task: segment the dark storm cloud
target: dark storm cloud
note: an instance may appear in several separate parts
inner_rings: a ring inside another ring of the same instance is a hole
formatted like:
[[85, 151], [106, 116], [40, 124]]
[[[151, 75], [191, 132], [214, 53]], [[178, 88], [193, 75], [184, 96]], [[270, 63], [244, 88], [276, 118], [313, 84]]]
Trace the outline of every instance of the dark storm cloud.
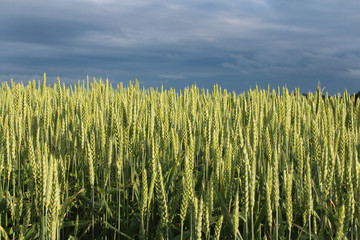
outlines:
[[213, 84], [217, 83], [224, 87], [241, 92], [257, 84], [262, 87], [282, 85], [286, 85], [290, 88], [301, 87], [302, 91], [314, 90], [319, 80], [329, 93], [342, 92], [345, 87], [354, 92], [360, 90], [360, 30], [356, 27], [360, 21], [359, 13], [360, 5], [355, 1], [326, 0], [306, 1], [262, 0], [246, 1], [166, 1], [162, 0], [148, 1], [114, 1], [108, 0], [44, 1], [36, 0], [31, 2], [1, 0], [0, 17], [0, 76], [2, 81], [12, 78], [25, 81], [41, 77], [42, 72], [47, 72], [48, 78], [55, 80], [57, 75], [69, 83], [84, 79], [87, 75], [109, 77], [113, 83], [138, 79], [143, 86], [160, 86], [182, 88], [189, 84], [194, 84], [211, 89]]

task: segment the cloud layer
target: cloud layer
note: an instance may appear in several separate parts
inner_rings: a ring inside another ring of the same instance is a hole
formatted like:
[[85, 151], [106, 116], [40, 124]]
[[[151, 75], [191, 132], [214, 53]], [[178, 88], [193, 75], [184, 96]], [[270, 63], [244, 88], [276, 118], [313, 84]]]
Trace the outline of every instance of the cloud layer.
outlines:
[[257, 85], [261, 87], [287, 85], [291, 90], [299, 86], [302, 92], [313, 91], [319, 82], [330, 93], [342, 92], [346, 87], [350, 93], [360, 91], [360, 31], [357, 25], [360, 21], [360, 5], [357, 1], [323, 0], [287, 1], [283, 0], [225, 1], [203, 0], [167, 1], [163, 0], [147, 1], [143, 0], [129, 1], [96, 0], [52, 1], [20, 1], [0, 0], [0, 81], [8, 81], [11, 77], [18, 81], [27, 81], [33, 78], [39, 79], [43, 72], [47, 72], [48, 78], [55, 80], [58, 74], [64, 82], [72, 83], [87, 76], [107, 77], [115, 84], [121, 81], [127, 82], [136, 79], [145, 87], [156, 87], [162, 84], [167, 88], [172, 87], [179, 89], [195, 83], [200, 87], [211, 88], [216, 83], [232, 91], [241, 92]]

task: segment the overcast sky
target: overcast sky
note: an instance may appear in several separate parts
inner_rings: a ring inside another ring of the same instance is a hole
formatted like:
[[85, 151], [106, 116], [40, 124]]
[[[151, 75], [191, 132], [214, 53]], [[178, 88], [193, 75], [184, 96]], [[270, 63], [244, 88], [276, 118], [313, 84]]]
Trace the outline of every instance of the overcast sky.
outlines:
[[343, 92], [346, 87], [349, 93], [360, 91], [360, 1], [342, 0], [232, 0], [184, 0], [180, 1], [158, 0], [84, 0], [20, 1], [0, 0], [0, 82], [12, 79], [26, 83], [31, 79], [39, 80], [46, 71], [50, 83], [55, 82], [58, 75], [66, 83], [76, 83], [88, 76], [107, 78], [113, 84], [138, 80], [142, 87], [157, 87], [163, 84], [166, 89], [172, 87], [178, 90], [195, 83], [198, 87], [211, 89], [216, 82], [223, 88], [240, 93], [258, 85], [262, 88], [281, 86], [285, 85], [291, 90], [299, 87], [301, 92], [315, 91], [318, 84], [331, 94]]

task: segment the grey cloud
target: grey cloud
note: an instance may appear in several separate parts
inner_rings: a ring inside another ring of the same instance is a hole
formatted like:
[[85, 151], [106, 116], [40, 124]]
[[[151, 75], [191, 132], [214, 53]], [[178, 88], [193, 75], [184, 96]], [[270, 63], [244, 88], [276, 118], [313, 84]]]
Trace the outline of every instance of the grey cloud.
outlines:
[[165, 74], [161, 74], [157, 76], [160, 78], [169, 79], [183, 79], [186, 78], [182, 75], [179, 75]]
[[67, 81], [82, 79], [88, 74], [92, 76], [108, 76], [115, 82], [137, 78], [146, 86], [163, 84], [180, 88], [195, 82], [200, 86], [209, 87], [216, 82], [232, 90], [243, 91], [257, 83], [262, 86], [284, 84], [290, 87], [302, 86], [307, 89], [314, 88], [319, 78], [332, 94], [340, 90], [335, 83], [342, 81], [342, 86], [353, 89], [360, 87], [356, 77], [359, 69], [360, 43], [360, 31], [355, 24], [360, 20], [358, 13], [360, 6], [356, 1], [329, 1], [321, 0], [296, 2], [283, 0], [229, 1], [200, 0], [196, 1], [167, 1], [163, 0], [145, 1], [82, 0], [72, 1], [44, 1], [36, 0], [31, 2], [3, 0], [0, 12], [0, 74], [1, 80], [14, 76], [23, 78], [37, 76], [46, 71], [49, 76], [61, 75]]
[[344, 73], [347, 75], [352, 78], [357, 79], [355, 80], [360, 80], [360, 69], [346, 69], [348, 70]]

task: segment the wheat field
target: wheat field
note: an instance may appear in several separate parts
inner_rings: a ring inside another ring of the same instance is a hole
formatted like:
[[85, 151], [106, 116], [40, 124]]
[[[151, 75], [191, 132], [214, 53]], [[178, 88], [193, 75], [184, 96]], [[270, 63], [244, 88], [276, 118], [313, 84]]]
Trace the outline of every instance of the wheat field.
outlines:
[[180, 91], [157, 89], [141, 89], [138, 83], [113, 87], [107, 80], [82, 81], [68, 87], [57, 79], [57, 84], [47, 85], [45, 73], [43, 80], [29, 82], [28, 85], [2, 82], [0, 92], [0, 239], [237, 239], [360, 239], [360, 135], [360, 102], [346, 92], [341, 95], [323, 97], [320, 89], [303, 97], [299, 90], [290, 93], [286, 88], [272, 90], [253, 89], [242, 94], [230, 93], [217, 86], [210, 92], [193, 86]]

